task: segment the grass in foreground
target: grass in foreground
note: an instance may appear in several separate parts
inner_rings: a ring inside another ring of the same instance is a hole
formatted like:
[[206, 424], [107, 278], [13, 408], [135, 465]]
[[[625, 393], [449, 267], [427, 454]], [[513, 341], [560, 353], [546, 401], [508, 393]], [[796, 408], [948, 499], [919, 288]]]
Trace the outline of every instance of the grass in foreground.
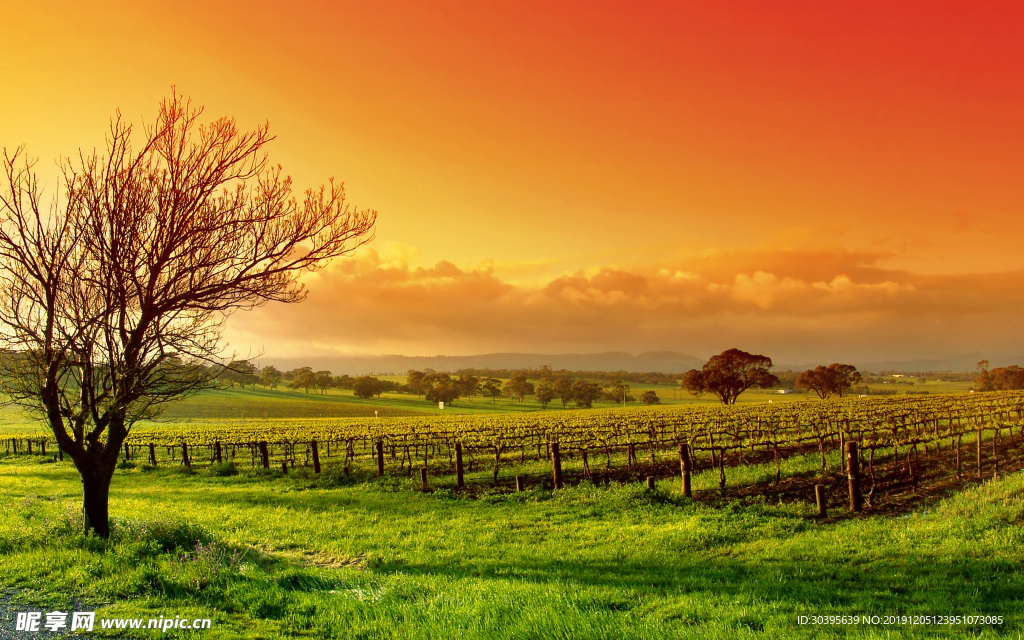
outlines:
[[[19, 597], [57, 606], [74, 596], [100, 603], [103, 614], [147, 618], [176, 613], [214, 618], [214, 629], [194, 636], [208, 638], [338, 637], [343, 638], [622, 638], [851, 637], [1017, 637], [1021, 631], [1024, 475], [1016, 474], [954, 495], [929, 512], [899, 519], [865, 518], [818, 524], [808, 504], [702, 506], [665, 491], [649, 492], [638, 485], [582, 486], [553, 493], [537, 490], [464, 499], [444, 490], [422, 495], [405, 479], [354, 481], [334, 474], [312, 479], [301, 469], [292, 475], [221, 468], [192, 475], [178, 470], [124, 470], [115, 477], [111, 510], [118, 523], [112, 541], [102, 542], [77, 534], [79, 483], [71, 467], [23, 458], [0, 459], [0, 585], [19, 590]], [[904, 625], [800, 627], [797, 615], [980, 614], [1005, 616], [1002, 626], [912, 627]]]

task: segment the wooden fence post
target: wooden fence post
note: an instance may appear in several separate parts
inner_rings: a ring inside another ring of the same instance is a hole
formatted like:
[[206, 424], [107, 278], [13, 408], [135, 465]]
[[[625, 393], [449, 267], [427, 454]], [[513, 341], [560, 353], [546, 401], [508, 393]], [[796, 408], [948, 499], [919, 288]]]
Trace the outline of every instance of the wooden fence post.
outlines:
[[191, 461], [189, 456], [188, 447], [187, 443], [183, 442], [182, 445], [183, 464], [188, 467], [191, 467]]
[[282, 470], [284, 474], [288, 474], [288, 464], [287, 460], [286, 460], [282, 462]]
[[262, 466], [265, 470], [270, 468], [269, 457], [268, 443], [265, 441], [260, 441], [258, 445], [261, 458]]
[[994, 469], [993, 474], [993, 478], [997, 478], [999, 474], [999, 463], [997, 447], [999, 432], [998, 423], [993, 433], [992, 453], [992, 457]]
[[679, 451], [682, 479], [682, 490], [685, 497], [692, 497], [691, 475], [692, 467], [692, 463], [690, 457], [688, 444], [679, 444]]
[[420, 468], [421, 490], [425, 492], [429, 489], [427, 477], [427, 473], [428, 471], [426, 467]]
[[976, 440], [977, 458], [977, 477], [980, 479], [982, 476], [983, 461], [982, 458], [982, 429], [979, 427], [977, 430]]
[[825, 518], [827, 514], [827, 507], [825, 495], [825, 489], [824, 485], [817, 484], [815, 487], [815, 494], [817, 509], [817, 516], [820, 518]]
[[523, 477], [520, 475], [516, 475], [518, 476], [515, 476], [516, 487], [516, 491], [519, 492], [523, 491]]
[[318, 448], [318, 443], [315, 439], [311, 443], [311, 450], [314, 466], [314, 472], [318, 475], [321, 471], [321, 466]]
[[725, 489], [726, 481], [725, 471], [724, 467], [725, 463], [725, 456], [726, 448], [722, 447], [720, 450], [719, 463], [719, 487], [720, 491], [724, 493]]
[[214, 446], [216, 463], [218, 464], [222, 464], [222, 447], [220, 441], [216, 441]]
[[859, 457], [857, 451], [857, 443], [854, 441], [846, 441], [846, 463], [848, 474], [848, 478], [850, 498], [850, 508], [851, 512], [856, 512], [862, 510], [862, 497], [860, 484]]
[[551, 443], [551, 450], [553, 470], [553, 476], [555, 489], [559, 489], [562, 488], [562, 473], [559, 447], [558, 443]]
[[153, 466], [157, 466], [157, 461], [154, 443], [149, 443], [149, 458], [150, 462]]
[[130, 449], [128, 443], [124, 443], [124, 449], [125, 461], [130, 461]]
[[[28, 455], [32, 455], [32, 441], [29, 439], [26, 440], [27, 444], [27, 451]], [[979, 442], [979, 460], [980, 458], [980, 440]], [[979, 474], [980, 476], [980, 471]]]
[[461, 490], [465, 488], [464, 477], [463, 454], [462, 442], [456, 442], [455, 447], [455, 463], [456, 469], [457, 489]]
[[962, 475], [961, 448], [962, 434], [958, 434], [957, 438], [956, 451], [957, 478], [959, 480], [961, 479]]
[[377, 471], [377, 476], [384, 476], [384, 456], [383, 441], [379, 439], [376, 443]]
[[647, 489], [652, 491], [655, 490], [655, 478], [652, 476], [647, 476], [646, 479], [646, 485]]

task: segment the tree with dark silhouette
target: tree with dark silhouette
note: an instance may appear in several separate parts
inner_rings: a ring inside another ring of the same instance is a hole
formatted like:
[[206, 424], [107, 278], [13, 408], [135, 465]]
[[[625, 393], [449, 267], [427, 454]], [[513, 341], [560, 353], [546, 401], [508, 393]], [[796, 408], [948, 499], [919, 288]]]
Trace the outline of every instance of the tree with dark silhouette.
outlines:
[[503, 385], [503, 391], [511, 398], [516, 398], [521, 404], [526, 395], [532, 395], [535, 391], [534, 384], [527, 381], [525, 375], [520, 374], [516, 374], [508, 381]]
[[594, 401], [602, 394], [602, 388], [600, 384], [590, 382], [583, 380], [576, 380], [572, 385], [572, 397], [576, 404], [577, 408], [591, 408]]
[[988, 361], [982, 361], [987, 366], [981, 369], [981, 374], [974, 380], [974, 390], [979, 391], [1003, 391], [1024, 389], [1024, 369], [1017, 365], [987, 369]]
[[536, 387], [535, 395], [538, 401], [541, 405], [542, 409], [546, 409], [549, 403], [557, 396], [550, 385], [542, 383]]
[[326, 370], [322, 370], [314, 372], [314, 382], [316, 389], [321, 393], [319, 394], [324, 395], [328, 389], [334, 386], [334, 378], [331, 372]]
[[271, 389], [276, 389], [282, 378], [282, 374], [275, 366], [267, 366], [262, 369], [259, 376], [260, 383]]
[[82, 479], [85, 529], [103, 537], [109, 536], [108, 502], [110, 485], [121, 450], [135, 422], [154, 417], [166, 403], [208, 387], [225, 359], [220, 344], [221, 329], [232, 312], [271, 302], [298, 302], [305, 297], [299, 274], [322, 268], [330, 259], [347, 254], [372, 238], [376, 212], [352, 209], [346, 202], [342, 185], [332, 182], [297, 197], [281, 168], [269, 164], [265, 151], [272, 139], [265, 125], [246, 133], [225, 117], [200, 125], [202, 111], [176, 93], [162, 103], [153, 123], [138, 132], [117, 117], [112, 121], [103, 155], [82, 153], [62, 165], [61, 198], [44, 205], [41, 185], [22, 148], [3, 153], [4, 183], [0, 199], [0, 347], [15, 356], [3, 359], [0, 379], [9, 398], [44, 418], [60, 449], [72, 459]]
[[485, 377], [480, 382], [480, 390], [483, 395], [492, 399], [492, 404], [495, 404], [497, 398], [502, 396], [501, 382], [499, 379], [491, 377]]
[[707, 392], [714, 394], [724, 404], [729, 405], [734, 404], [741, 393], [752, 387], [769, 388], [778, 384], [780, 380], [768, 371], [772, 366], [772, 360], [766, 356], [753, 354], [734, 348], [712, 357], [700, 370], [691, 370], [685, 374], [681, 382], [682, 387], [695, 395], [700, 395]]
[[796, 385], [816, 392], [821, 399], [827, 399], [834, 394], [841, 397], [862, 380], [862, 376], [853, 365], [833, 363], [827, 367], [821, 366], [802, 372], [796, 380]]
[[379, 397], [384, 390], [382, 381], [375, 377], [366, 375], [368, 376], [362, 376], [356, 379], [353, 384], [353, 391], [355, 396], [360, 398], [367, 399], [371, 398], [375, 396]]
[[573, 380], [568, 378], [560, 378], [555, 381], [551, 387], [552, 390], [561, 402], [564, 410], [566, 407], [567, 403], [573, 399]]
[[293, 389], [303, 388], [306, 393], [309, 393], [310, 389], [315, 387], [317, 382], [316, 375], [311, 367], [302, 367], [291, 372], [291, 380], [289, 384]]
[[641, 395], [640, 399], [643, 404], [648, 405], [660, 404], [660, 399], [657, 394], [655, 390], [645, 390]]

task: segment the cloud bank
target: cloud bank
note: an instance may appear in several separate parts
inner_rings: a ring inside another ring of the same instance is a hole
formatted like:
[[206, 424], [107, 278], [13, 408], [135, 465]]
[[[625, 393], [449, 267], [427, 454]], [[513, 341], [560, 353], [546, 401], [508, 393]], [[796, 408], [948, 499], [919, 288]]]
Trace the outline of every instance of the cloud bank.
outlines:
[[428, 268], [385, 259], [375, 250], [337, 262], [307, 279], [308, 300], [294, 305], [272, 304], [231, 318], [227, 335], [234, 349], [254, 348], [278, 356], [314, 355], [329, 352], [422, 355], [520, 351], [559, 353], [572, 352], [676, 350], [703, 356], [734, 346], [769, 354], [777, 361], [797, 362], [824, 359], [940, 357], [959, 353], [1024, 353], [1024, 344], [1018, 324], [1024, 305], [1024, 272], [948, 275], [934, 275], [888, 270], [876, 265], [889, 256], [878, 253], [791, 251], [720, 252], [676, 262], [632, 267], [605, 267], [547, 278], [541, 286], [516, 284], [500, 278], [492, 266], [465, 268], [443, 260]]

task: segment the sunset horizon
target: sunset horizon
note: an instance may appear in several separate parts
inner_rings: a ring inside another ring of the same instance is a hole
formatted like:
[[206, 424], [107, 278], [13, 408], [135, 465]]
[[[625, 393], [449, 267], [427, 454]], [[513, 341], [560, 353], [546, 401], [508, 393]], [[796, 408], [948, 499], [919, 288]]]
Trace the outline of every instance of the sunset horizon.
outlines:
[[[109, 1], [98, 12], [59, 2], [48, 14], [14, 7], [0, 33], [13, 44], [12, 90], [0, 102], [3, 146], [25, 145], [53, 196], [56, 159], [101, 147], [112, 116], [143, 127], [172, 87], [205, 108], [204, 118], [234, 117], [243, 131], [270, 122], [270, 156], [303, 190], [334, 178], [345, 183], [349, 202], [379, 212], [374, 242], [304, 279], [310, 296], [303, 305], [272, 304], [231, 317], [224, 337], [229, 350], [289, 357], [327, 353], [454, 355], [501, 352], [582, 353], [665, 350], [708, 355], [736, 345], [787, 362], [939, 359], [977, 352], [995, 358], [1024, 352], [1024, 337], [1015, 325], [1024, 305], [1024, 256], [1015, 246], [1024, 226], [1024, 189], [1018, 175], [1024, 163], [1024, 91], [1016, 81], [1023, 69], [1021, 7], [1006, 3], [983, 11], [910, 3], [879, 14], [823, 6], [695, 3], [684, 8], [669, 4], [558, 6], [391, 3], [385, 7], [307, 4], [297, 12], [264, 5], [182, 3], [136, 7]], [[101, 44], [84, 39], [108, 15], [112, 30]]]

